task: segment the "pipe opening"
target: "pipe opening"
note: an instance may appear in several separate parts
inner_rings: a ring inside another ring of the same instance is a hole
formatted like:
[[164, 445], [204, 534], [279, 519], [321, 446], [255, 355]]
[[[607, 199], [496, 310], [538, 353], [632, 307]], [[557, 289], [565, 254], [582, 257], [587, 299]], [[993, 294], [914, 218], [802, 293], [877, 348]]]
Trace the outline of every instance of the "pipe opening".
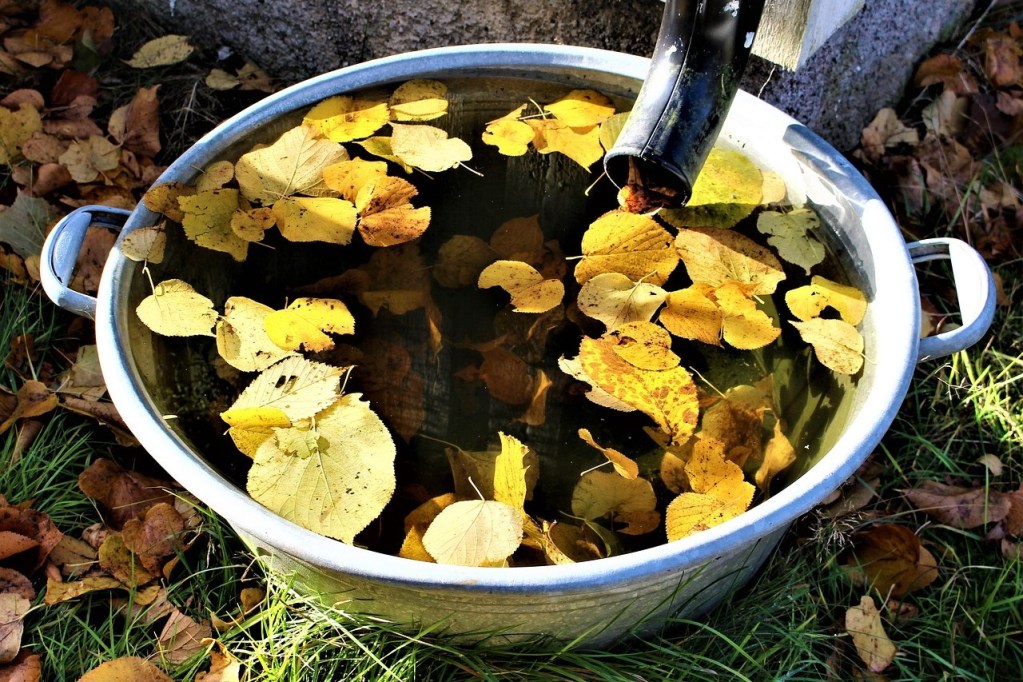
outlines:
[[690, 198], [693, 183], [677, 169], [673, 169], [664, 163], [664, 159], [650, 159], [636, 155], [622, 154], [606, 158], [605, 168], [610, 180], [621, 189], [619, 200], [623, 207], [631, 213], [651, 213], [661, 208], [684, 205]]

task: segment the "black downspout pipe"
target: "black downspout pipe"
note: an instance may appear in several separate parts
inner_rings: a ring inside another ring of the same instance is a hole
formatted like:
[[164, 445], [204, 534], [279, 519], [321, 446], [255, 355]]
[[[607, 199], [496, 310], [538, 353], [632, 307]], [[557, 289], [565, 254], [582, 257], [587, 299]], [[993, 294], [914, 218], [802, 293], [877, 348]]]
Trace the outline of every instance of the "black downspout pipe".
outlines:
[[628, 119], [615, 144], [604, 157], [606, 173], [617, 186], [626, 188], [626, 208], [638, 212], [647, 212], [663, 206], [680, 206], [689, 200], [693, 183], [717, 136], [739, 85], [766, 0], [666, 0], [662, 21], [649, 72]]

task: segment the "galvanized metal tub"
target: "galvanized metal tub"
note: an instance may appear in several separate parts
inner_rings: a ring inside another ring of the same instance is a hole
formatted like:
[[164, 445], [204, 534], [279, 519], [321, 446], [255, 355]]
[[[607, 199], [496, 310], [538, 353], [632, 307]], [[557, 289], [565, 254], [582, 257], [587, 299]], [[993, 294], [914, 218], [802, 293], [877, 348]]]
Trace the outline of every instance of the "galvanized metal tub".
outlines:
[[[979, 254], [960, 241], [943, 239], [905, 244], [895, 222], [872, 188], [838, 152], [795, 120], [746, 93], [738, 93], [720, 139], [783, 177], [792, 197], [806, 199], [835, 229], [826, 237], [870, 302], [862, 325], [867, 361], [855, 389], [845, 403], [846, 416], [825, 439], [831, 443], [807, 469], [779, 493], [733, 520], [689, 538], [621, 556], [573, 565], [501, 569], [441, 566], [384, 555], [337, 542], [294, 525], [256, 503], [218, 467], [216, 453], [199, 452], [167, 414], [170, 410], [152, 388], [161, 370], [177, 360], [154, 353], [152, 337], [135, 319], [134, 307], [147, 288], [140, 266], [113, 249], [95, 299], [65, 288], [88, 224], [123, 225], [123, 233], [154, 223], [158, 217], [141, 206], [128, 216], [96, 207], [81, 209], [63, 220], [47, 238], [42, 259], [44, 289], [59, 305], [95, 318], [100, 360], [110, 394], [123, 418], [148, 452], [180, 483], [227, 520], [258, 555], [265, 555], [278, 570], [295, 573], [296, 585], [352, 610], [415, 626], [439, 623], [448, 633], [516, 639], [544, 635], [601, 647], [627, 632], [656, 630], [669, 615], [692, 616], [707, 610], [748, 581], [772, 551], [791, 521], [811, 509], [852, 475], [882, 437], [900, 406], [918, 360], [952, 353], [979, 340], [991, 322], [995, 302], [990, 274]], [[647, 59], [586, 48], [520, 44], [443, 48], [382, 59], [326, 74], [277, 93], [217, 127], [173, 164], [159, 181], [186, 181], [234, 145], [242, 145], [289, 114], [336, 94], [418, 78], [520, 78], [549, 84], [594, 88], [621, 98], [633, 98], [647, 72]], [[920, 310], [914, 261], [951, 258], [963, 316], [961, 328], [920, 342]], [[195, 368], [199, 393], [205, 368]]]

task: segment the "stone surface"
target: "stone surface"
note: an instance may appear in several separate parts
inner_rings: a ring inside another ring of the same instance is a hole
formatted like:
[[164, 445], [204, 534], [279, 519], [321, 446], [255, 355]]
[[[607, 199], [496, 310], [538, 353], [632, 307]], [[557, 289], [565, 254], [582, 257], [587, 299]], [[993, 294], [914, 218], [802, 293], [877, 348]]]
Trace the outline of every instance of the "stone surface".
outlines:
[[[360, 61], [423, 48], [461, 44], [503, 42], [541, 42], [583, 45], [649, 56], [655, 41], [662, 5], [652, 0], [394, 0], [383, 2], [351, 0], [134, 0], [122, 0], [126, 9], [137, 2], [146, 5], [165, 21], [169, 31], [194, 35], [201, 44], [230, 47], [285, 81], [294, 81]], [[754, 57], [742, 86], [797, 118], [843, 151], [856, 146], [860, 131], [878, 109], [899, 98], [918, 60], [972, 10], [976, 0], [870, 0], [863, 11], [841, 29], [797, 72], [784, 71]]]

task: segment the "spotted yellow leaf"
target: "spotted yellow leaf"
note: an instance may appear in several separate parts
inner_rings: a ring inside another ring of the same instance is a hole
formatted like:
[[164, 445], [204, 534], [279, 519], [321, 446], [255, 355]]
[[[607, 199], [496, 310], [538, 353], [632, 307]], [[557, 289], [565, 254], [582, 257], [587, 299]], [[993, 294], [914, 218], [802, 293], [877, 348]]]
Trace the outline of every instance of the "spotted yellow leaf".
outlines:
[[225, 303], [223, 316], [217, 323], [216, 331], [218, 352], [227, 363], [241, 371], [261, 371], [294, 353], [275, 344], [265, 330], [264, 321], [274, 310], [270, 307], [246, 297], [230, 297]]
[[614, 353], [634, 367], [645, 370], [660, 371], [672, 369], [680, 364], [681, 358], [671, 350], [672, 341], [669, 332], [662, 327], [648, 321], [637, 321], [620, 325], [605, 334], [604, 338], [613, 342], [612, 349]]
[[352, 203], [344, 199], [328, 197], [284, 197], [273, 204], [272, 210], [274, 219], [282, 236], [292, 242], [323, 242], [342, 245], [350, 243], [357, 224], [357, 213]]
[[801, 334], [802, 339], [813, 346], [815, 355], [822, 364], [838, 373], [851, 375], [859, 371], [863, 364], [863, 352], [864, 346], [863, 337], [854, 326], [843, 320], [814, 318], [803, 322], [790, 322]]
[[158, 264], [163, 260], [167, 239], [165, 223], [138, 228], [124, 235], [119, 244], [119, 248], [126, 258], [136, 261], [146, 261], [153, 264]]
[[784, 298], [790, 311], [803, 322], [818, 317], [823, 310], [830, 307], [839, 313], [842, 320], [854, 326], [863, 320], [866, 310], [866, 300], [863, 292], [855, 287], [837, 283], [820, 276], [813, 276], [810, 284], [788, 291]]
[[592, 223], [584, 234], [581, 245], [583, 257], [576, 265], [575, 278], [581, 285], [602, 273], [617, 272], [636, 282], [647, 282], [658, 286], [664, 283], [678, 264], [680, 253], [675, 249], [671, 235], [650, 216], [616, 210], [605, 214]]
[[264, 327], [268, 336], [273, 343], [285, 350], [294, 351], [301, 347], [310, 352], [319, 352], [333, 348], [334, 342], [325, 332], [342, 335], [354, 333], [355, 319], [341, 300], [303, 297], [295, 299], [286, 309], [274, 311], [264, 317]]
[[546, 279], [533, 267], [521, 261], [499, 260], [486, 267], [479, 275], [478, 284], [479, 288], [502, 287], [511, 297], [511, 302], [516, 312], [531, 313], [543, 313], [560, 304], [565, 293], [563, 284], [560, 280]]
[[277, 408], [291, 421], [295, 422], [312, 417], [339, 399], [341, 378], [349, 369], [310, 361], [298, 355], [291, 355], [261, 372], [242, 392], [227, 412], [242, 408]]
[[668, 296], [667, 292], [660, 287], [646, 282], [635, 283], [625, 275], [615, 272], [598, 274], [584, 283], [576, 297], [577, 307], [586, 315], [600, 321], [611, 331], [631, 322], [645, 322], [650, 320]]
[[348, 96], [335, 96], [322, 101], [312, 108], [303, 119], [303, 124], [312, 127], [321, 136], [333, 142], [347, 142], [365, 138], [372, 135], [389, 121], [390, 117], [387, 102], [356, 98]]
[[190, 196], [179, 196], [177, 200], [183, 215], [181, 223], [187, 238], [205, 248], [230, 254], [237, 261], [244, 261], [248, 251], [248, 242], [238, 237], [231, 228], [234, 212], [239, 209], [239, 193], [237, 189], [226, 188], [199, 192]]
[[392, 246], [414, 240], [421, 236], [429, 226], [431, 214], [430, 207], [414, 207], [410, 201], [419, 192], [408, 180], [384, 175], [375, 177], [362, 184], [355, 198], [355, 207], [358, 213], [358, 230], [364, 241], [371, 246]]

